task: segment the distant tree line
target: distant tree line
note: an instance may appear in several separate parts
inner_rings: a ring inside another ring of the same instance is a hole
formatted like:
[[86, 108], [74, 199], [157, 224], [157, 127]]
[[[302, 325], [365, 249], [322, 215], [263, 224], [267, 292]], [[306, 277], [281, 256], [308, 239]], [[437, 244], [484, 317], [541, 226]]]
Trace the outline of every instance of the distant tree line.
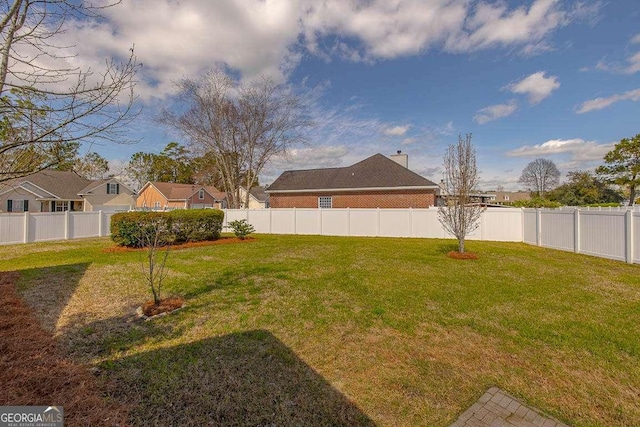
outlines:
[[571, 171], [567, 173], [567, 181], [559, 185], [560, 172], [554, 162], [548, 159], [540, 158], [531, 162], [523, 169], [519, 182], [531, 191], [532, 201], [522, 201], [519, 205], [531, 207], [550, 207], [563, 205], [574, 206], [580, 206], [604, 204], [618, 204], [625, 200], [630, 206], [635, 202], [637, 189], [640, 184], [640, 133], [632, 138], [624, 138], [609, 152], [604, 156], [604, 164], [598, 167], [594, 173], [586, 170]]

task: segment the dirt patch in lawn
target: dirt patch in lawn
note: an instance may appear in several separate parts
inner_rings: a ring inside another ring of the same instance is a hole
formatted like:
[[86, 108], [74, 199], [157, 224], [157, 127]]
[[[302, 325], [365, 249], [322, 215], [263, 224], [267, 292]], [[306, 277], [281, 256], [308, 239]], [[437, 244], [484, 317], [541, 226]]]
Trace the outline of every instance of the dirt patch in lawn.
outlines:
[[[223, 237], [212, 241], [190, 242], [170, 246], [172, 250], [177, 249], [185, 249], [206, 246], [212, 246], [224, 244], [247, 243], [257, 240], [252, 237], [247, 237], [244, 239], [240, 239], [236, 237]], [[103, 253], [132, 252], [130, 251], [143, 251], [147, 248], [133, 248], [122, 246], [113, 246], [102, 250]]]
[[96, 378], [90, 374], [86, 367], [76, 364], [65, 358], [57, 346], [52, 334], [44, 330], [39, 324], [34, 313], [17, 294], [15, 284], [19, 276], [17, 272], [0, 272], [0, 385], [0, 405], [36, 405], [41, 406], [56, 405], [64, 407], [64, 420], [66, 425], [119, 426], [127, 426], [127, 411], [125, 407], [106, 400]]

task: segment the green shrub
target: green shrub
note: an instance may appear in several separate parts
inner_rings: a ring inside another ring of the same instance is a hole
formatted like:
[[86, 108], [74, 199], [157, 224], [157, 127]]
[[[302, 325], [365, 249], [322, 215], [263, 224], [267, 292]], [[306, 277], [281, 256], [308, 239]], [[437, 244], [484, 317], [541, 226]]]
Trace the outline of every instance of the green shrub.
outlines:
[[244, 219], [240, 220], [235, 220], [230, 222], [229, 224], [232, 228], [234, 233], [239, 239], [244, 240], [247, 236], [255, 231], [254, 227], [250, 224]]
[[111, 218], [111, 239], [120, 246], [135, 247], [145, 247], [149, 241], [149, 236], [157, 234], [159, 245], [165, 245], [175, 243], [183, 243], [189, 241], [196, 241], [215, 240], [219, 238], [222, 227], [224, 215], [223, 211], [215, 209], [200, 209], [196, 210], [178, 210], [166, 212], [155, 212], [149, 211], [116, 213]]
[[215, 240], [220, 237], [224, 215], [223, 211], [215, 209], [195, 209], [191, 210], [176, 210], [167, 212], [172, 221], [172, 229], [176, 237], [176, 242], [184, 242], [189, 241], [193, 242]]
[[537, 198], [533, 198], [528, 200], [522, 200], [514, 202], [512, 206], [516, 207], [533, 208], [559, 208], [562, 206], [559, 202], [551, 201], [547, 199]]

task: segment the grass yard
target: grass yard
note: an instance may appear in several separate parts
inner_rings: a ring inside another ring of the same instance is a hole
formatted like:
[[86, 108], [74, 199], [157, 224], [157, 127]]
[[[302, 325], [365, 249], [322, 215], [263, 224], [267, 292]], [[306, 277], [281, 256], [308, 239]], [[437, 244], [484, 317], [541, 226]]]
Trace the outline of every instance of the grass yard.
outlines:
[[187, 306], [180, 311], [143, 323], [132, 313], [150, 294], [142, 282], [140, 252], [104, 252], [114, 244], [104, 239], [0, 247], [0, 271], [20, 271], [19, 292], [75, 362], [97, 367], [99, 379], [116, 383], [115, 399], [129, 405], [132, 425], [328, 425], [447, 426], [491, 386], [495, 385], [572, 426], [637, 426], [640, 419], [640, 266], [519, 244], [468, 241], [467, 249], [479, 254], [479, 260], [453, 260], [444, 255], [456, 247], [452, 240], [257, 235], [255, 240], [244, 243], [198, 247], [171, 252], [165, 293], [185, 296]]

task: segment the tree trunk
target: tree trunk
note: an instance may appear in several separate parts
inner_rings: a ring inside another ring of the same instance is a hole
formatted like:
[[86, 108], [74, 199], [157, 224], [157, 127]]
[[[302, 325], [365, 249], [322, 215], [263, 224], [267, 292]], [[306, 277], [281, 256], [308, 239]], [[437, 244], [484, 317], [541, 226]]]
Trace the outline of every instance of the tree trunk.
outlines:
[[464, 253], [465, 251], [465, 241], [464, 237], [463, 237], [459, 239], [459, 253]]
[[636, 188], [635, 183], [632, 183], [630, 187], [630, 197], [628, 206], [633, 206], [635, 201], [636, 195]]

